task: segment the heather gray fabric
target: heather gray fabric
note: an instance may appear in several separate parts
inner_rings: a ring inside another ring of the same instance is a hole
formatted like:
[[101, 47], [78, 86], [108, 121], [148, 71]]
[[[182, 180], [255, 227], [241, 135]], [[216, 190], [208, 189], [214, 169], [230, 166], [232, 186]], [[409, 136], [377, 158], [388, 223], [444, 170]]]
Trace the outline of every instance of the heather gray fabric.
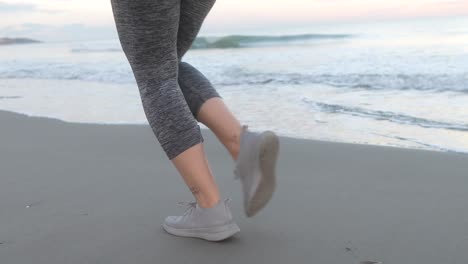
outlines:
[[[180, 17], [177, 42], [177, 51], [179, 60], [182, 60], [182, 58], [190, 48], [200, 29], [204, 20], [215, 3], [215, 0], [182, 0], [181, 3]], [[215, 97], [221, 97], [207, 78], [193, 66], [186, 62], [179, 62], [179, 85], [182, 91], [190, 109], [194, 117], [197, 118], [198, 111], [203, 103], [210, 98]]]
[[183, 93], [187, 103], [194, 117], [198, 119], [197, 115], [200, 108], [205, 101], [213, 97], [217, 97], [222, 98], [218, 93], [213, 87], [209, 80], [199, 71], [187, 62], [181, 62], [179, 65], [179, 85]]
[[203, 142], [203, 138], [196, 117], [197, 112], [202, 104], [208, 99], [215, 96], [220, 97], [211, 84], [202, 74], [189, 64], [181, 62], [183, 55], [187, 52], [196, 36], [206, 16], [214, 4], [214, 0], [111, 0], [111, 4], [117, 31], [122, 48], [131, 66], [139, 90], [144, 111], [150, 125], [164, 151], [169, 159], [173, 159], [182, 152], [196, 144]]
[[201, 238], [212, 241], [218, 241], [223, 240], [239, 232], [240, 230], [236, 223], [234, 222], [228, 203], [231, 199], [227, 199], [221, 200], [214, 207], [208, 208], [200, 208], [196, 202], [185, 203], [188, 207], [182, 216], [168, 216], [163, 223], [163, 228], [169, 233], [177, 236]]
[[247, 125], [243, 125], [240, 140], [240, 147], [238, 156], [235, 163], [234, 172], [235, 178], [240, 180], [243, 192], [245, 214], [249, 217], [253, 216], [263, 208], [270, 200], [276, 187], [276, 165], [279, 149], [279, 140], [276, 134], [271, 131], [265, 131], [261, 133], [253, 132], [249, 130]]

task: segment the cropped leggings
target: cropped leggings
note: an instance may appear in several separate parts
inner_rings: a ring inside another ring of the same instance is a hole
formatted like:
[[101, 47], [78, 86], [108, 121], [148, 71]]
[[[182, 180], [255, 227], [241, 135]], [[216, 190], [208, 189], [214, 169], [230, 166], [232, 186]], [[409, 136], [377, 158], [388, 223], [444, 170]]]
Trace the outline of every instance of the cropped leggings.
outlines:
[[206, 77], [199, 71], [188, 63], [182, 61], [183, 55], [188, 51], [196, 37], [205, 18], [214, 4], [216, 0], [111, 0], [112, 10], [121, 46], [130, 65], [138, 87], [145, 115], [152, 130], [168, 158], [172, 159], [187, 149], [204, 141], [198, 123], [197, 114], [202, 104], [210, 98], [220, 96]]

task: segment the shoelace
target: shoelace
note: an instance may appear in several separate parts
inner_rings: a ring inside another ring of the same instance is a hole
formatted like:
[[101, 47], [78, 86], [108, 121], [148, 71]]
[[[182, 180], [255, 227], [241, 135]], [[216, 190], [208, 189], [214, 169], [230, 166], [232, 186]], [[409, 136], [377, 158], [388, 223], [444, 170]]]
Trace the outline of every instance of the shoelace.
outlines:
[[[185, 211], [183, 215], [185, 216], [186, 215], [194, 209], [196, 208], [197, 202], [192, 200], [193, 201], [182, 201], [178, 202], [178, 205], [181, 206], [187, 206], [187, 210]], [[227, 198], [223, 200], [227, 203], [229, 203], [233, 200], [231, 198]]]
[[196, 206], [196, 203], [198, 202], [194, 201], [181, 201], [177, 203], [179, 204], [177, 205], [184, 206]]
[[187, 206], [187, 208], [183, 214], [182, 216], [185, 216], [192, 212], [192, 210], [196, 208], [196, 206], [197, 202], [195, 201], [181, 201], [177, 203], [179, 204], [177, 205], [182, 206]]

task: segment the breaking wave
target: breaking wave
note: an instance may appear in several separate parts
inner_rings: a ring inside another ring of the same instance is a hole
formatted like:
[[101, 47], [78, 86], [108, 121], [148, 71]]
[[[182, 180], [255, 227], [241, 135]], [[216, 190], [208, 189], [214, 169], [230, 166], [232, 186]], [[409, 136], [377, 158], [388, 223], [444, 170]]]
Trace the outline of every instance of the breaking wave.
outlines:
[[330, 104], [309, 100], [304, 98], [303, 102], [313, 107], [315, 110], [326, 113], [339, 114], [345, 114], [358, 117], [369, 118], [377, 120], [382, 120], [400, 124], [420, 126], [420, 127], [429, 128], [444, 129], [468, 132], [468, 124], [458, 124], [438, 121], [422, 118], [412, 116], [388, 111], [373, 110], [357, 107], [353, 107], [334, 104]]
[[258, 35], [231, 35], [217, 38], [215, 37], [198, 37], [192, 46], [192, 48], [197, 49], [224, 48], [239, 48], [251, 46], [272, 45], [284, 44], [289, 43], [298, 43], [316, 40], [339, 39], [348, 38], [352, 35], [344, 34], [299, 34], [297, 35], [282, 35], [278, 36]]

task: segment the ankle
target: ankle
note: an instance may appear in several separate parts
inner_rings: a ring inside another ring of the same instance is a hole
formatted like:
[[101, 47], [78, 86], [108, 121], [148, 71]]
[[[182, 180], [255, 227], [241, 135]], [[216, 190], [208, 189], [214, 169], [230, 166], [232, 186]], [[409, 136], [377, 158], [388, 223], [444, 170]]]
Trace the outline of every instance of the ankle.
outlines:
[[219, 196], [210, 197], [198, 196], [200, 197], [196, 197], [197, 203], [201, 208], [211, 208], [217, 205], [221, 199], [220, 198]]
[[229, 149], [230, 154], [234, 161], [236, 161], [240, 150], [240, 139], [243, 129], [244, 129], [242, 125], [239, 130], [231, 136], [228, 149]]
[[234, 161], [236, 161], [239, 153], [240, 145], [238, 143], [234, 143], [229, 147], [229, 151], [231, 156]]

